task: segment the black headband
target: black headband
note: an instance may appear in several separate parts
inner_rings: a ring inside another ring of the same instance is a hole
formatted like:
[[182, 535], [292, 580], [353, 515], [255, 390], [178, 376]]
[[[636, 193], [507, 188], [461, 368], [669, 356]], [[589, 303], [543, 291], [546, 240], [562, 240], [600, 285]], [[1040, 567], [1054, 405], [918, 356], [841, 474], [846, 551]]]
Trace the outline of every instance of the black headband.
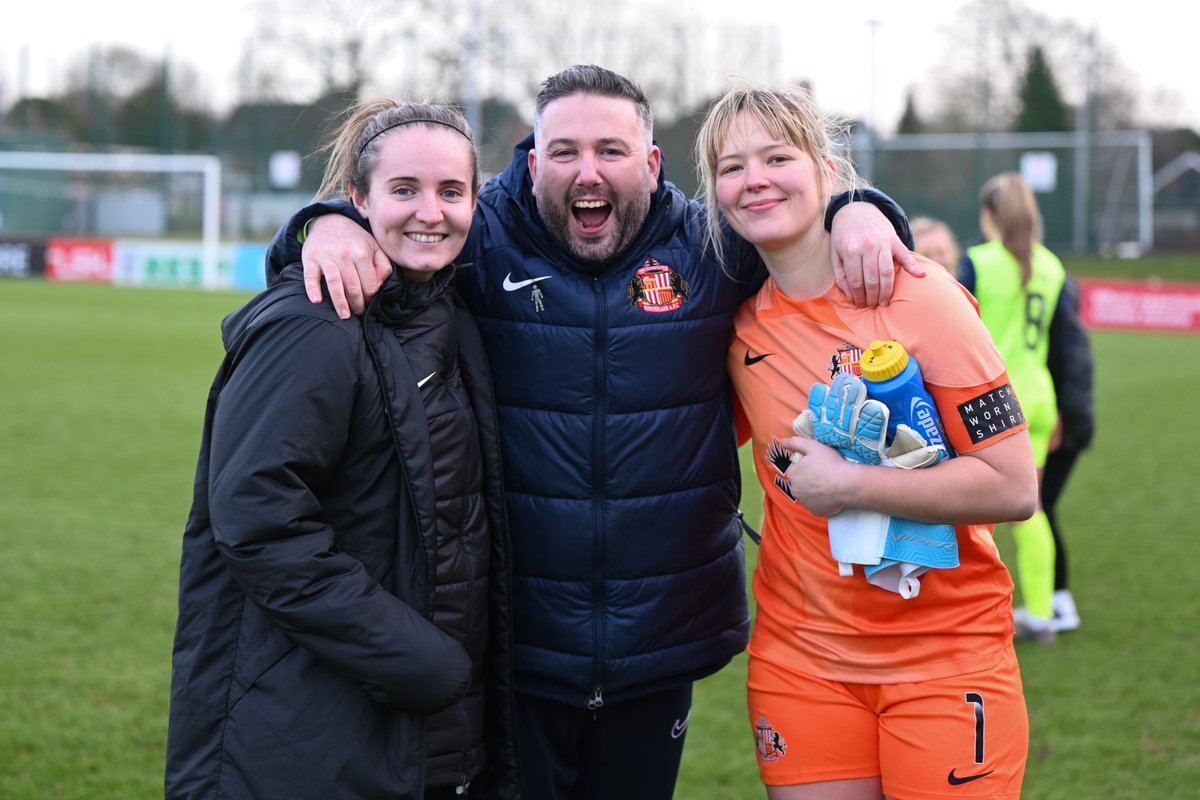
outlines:
[[361, 147], [358, 155], [360, 158], [372, 141], [381, 135], [396, 128], [406, 125], [420, 123], [424, 123], [440, 125], [447, 127], [453, 130], [466, 138], [468, 142], [472, 142], [471, 137], [464, 131], [454, 124], [439, 120], [430, 118], [415, 118], [394, 123], [380, 130], [368, 138]]

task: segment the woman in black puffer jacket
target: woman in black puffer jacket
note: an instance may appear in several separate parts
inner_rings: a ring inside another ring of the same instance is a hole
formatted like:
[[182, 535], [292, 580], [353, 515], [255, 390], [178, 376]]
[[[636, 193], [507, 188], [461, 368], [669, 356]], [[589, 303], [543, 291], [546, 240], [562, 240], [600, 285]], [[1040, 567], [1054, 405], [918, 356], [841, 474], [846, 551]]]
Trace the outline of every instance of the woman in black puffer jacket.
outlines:
[[298, 265], [222, 324], [227, 354], [210, 391], [191, 511], [184, 536], [168, 737], [166, 796], [174, 798], [348, 798], [517, 797], [512, 720], [509, 538], [503, 503], [491, 383], [480, 335], [450, 287], [453, 265], [471, 224], [480, 175], [469, 129], [460, 115], [444, 107], [379, 101], [359, 107], [335, 140], [323, 190], [345, 187], [396, 268], [364, 317], [340, 320], [330, 304], [309, 304]]

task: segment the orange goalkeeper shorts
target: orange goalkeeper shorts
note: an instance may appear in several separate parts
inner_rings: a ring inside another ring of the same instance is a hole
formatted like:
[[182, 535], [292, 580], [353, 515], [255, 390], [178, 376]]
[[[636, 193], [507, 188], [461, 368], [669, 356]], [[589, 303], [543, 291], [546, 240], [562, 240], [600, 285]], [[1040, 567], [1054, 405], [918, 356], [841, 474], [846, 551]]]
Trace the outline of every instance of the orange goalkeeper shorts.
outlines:
[[1010, 645], [996, 664], [984, 671], [906, 684], [849, 684], [800, 673], [751, 656], [748, 667], [748, 708], [762, 782], [767, 785], [782, 786], [880, 776], [883, 791], [890, 797], [912, 800], [956, 798], [1019, 798], [1028, 749], [1028, 719], [1016, 654]]

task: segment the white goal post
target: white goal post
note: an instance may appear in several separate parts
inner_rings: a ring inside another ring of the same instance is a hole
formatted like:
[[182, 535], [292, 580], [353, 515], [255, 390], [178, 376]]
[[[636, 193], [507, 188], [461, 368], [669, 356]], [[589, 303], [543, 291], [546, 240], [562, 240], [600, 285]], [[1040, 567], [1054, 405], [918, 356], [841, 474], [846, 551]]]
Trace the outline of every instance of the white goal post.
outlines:
[[202, 242], [202, 284], [209, 288], [219, 286], [220, 207], [221, 163], [216, 155], [175, 155], [116, 153], [79, 153], [36, 151], [0, 151], [0, 169], [23, 170], [83, 171], [125, 173], [201, 173], [203, 177]]

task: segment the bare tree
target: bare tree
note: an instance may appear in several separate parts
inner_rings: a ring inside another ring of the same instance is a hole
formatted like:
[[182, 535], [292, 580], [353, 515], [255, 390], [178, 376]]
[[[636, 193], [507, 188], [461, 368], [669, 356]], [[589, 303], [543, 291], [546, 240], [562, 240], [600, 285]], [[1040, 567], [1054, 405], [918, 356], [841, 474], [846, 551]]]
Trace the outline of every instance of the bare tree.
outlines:
[[941, 130], [999, 130], [1011, 127], [1020, 108], [1018, 93], [1030, 52], [1040, 48], [1052, 73], [1062, 79], [1064, 100], [1076, 106], [1086, 102], [1093, 113], [1089, 125], [1095, 128], [1122, 127], [1130, 123], [1131, 79], [1110, 46], [1094, 39], [1092, 33], [1073, 20], [1052, 18], [1018, 0], [976, 0], [961, 7], [955, 17], [941, 29], [947, 46], [930, 88], [934, 94], [932, 127]]
[[308, 0], [286, 3], [281, 0], [255, 0], [257, 24], [254, 38], [243, 44], [242, 101], [280, 101], [303, 102], [315, 96], [341, 92], [360, 93], [381, 76], [405, 71], [421, 58], [414, 34], [431, 21], [426, 14], [432, 0], [357, 0], [343, 3], [336, 0]]
[[778, 48], [766, 23], [707, 25], [681, 4], [667, 0], [611, 0], [589, 4], [564, 3], [559, 0], [398, 0], [298, 0], [284, 5], [278, 0], [257, 0], [258, 35], [246, 43], [241, 72], [243, 102], [257, 100], [304, 102], [320, 93], [343, 90], [463, 103], [471, 99], [494, 98], [511, 103], [529, 118], [540, 83], [548, 75], [576, 63], [599, 63], [637, 80], [651, 97], [658, 115], [666, 120], [679, 115], [718, 89], [727, 77], [751, 65], [754, 72], [765, 72]]
[[155, 77], [156, 67], [149, 59], [134, 50], [124, 47], [103, 48], [95, 47], [75, 56], [68, 66], [64, 92], [61, 101], [79, 123], [79, 130], [85, 141], [98, 146], [112, 145], [116, 138], [114, 118], [117, 107]]
[[729, 23], [718, 26], [697, 17], [695, 10], [669, 0], [609, 0], [594, 4], [569, 4], [551, 0], [512, 0], [503, 4], [494, 1], [487, 4], [489, 44], [495, 48], [487, 63], [498, 78], [498, 91], [528, 113], [542, 79], [559, 70], [577, 63], [597, 63], [636, 80], [651, 98], [657, 118], [669, 120], [685, 113], [720, 89], [727, 77], [745, 70], [764, 72], [773, 50], [767, 25], [756, 22]]
[[133, 49], [121, 46], [103, 48], [95, 47], [85, 53], [78, 54], [70, 63], [67, 69], [65, 85], [67, 94], [87, 94], [100, 95], [115, 101], [126, 99], [155, 77], [160, 68], [160, 63]]
[[[200, 118], [207, 115], [202, 83], [194, 68], [186, 64], [173, 64], [166, 58], [156, 60], [128, 47], [94, 48], [76, 57], [68, 67], [65, 91], [59, 100], [77, 122], [77, 134], [93, 145], [128, 144], [150, 146], [171, 140], [171, 130], [180, 125], [179, 143], [198, 144], [206, 125]], [[189, 133], [183, 136], [182, 127], [186, 124]]]

